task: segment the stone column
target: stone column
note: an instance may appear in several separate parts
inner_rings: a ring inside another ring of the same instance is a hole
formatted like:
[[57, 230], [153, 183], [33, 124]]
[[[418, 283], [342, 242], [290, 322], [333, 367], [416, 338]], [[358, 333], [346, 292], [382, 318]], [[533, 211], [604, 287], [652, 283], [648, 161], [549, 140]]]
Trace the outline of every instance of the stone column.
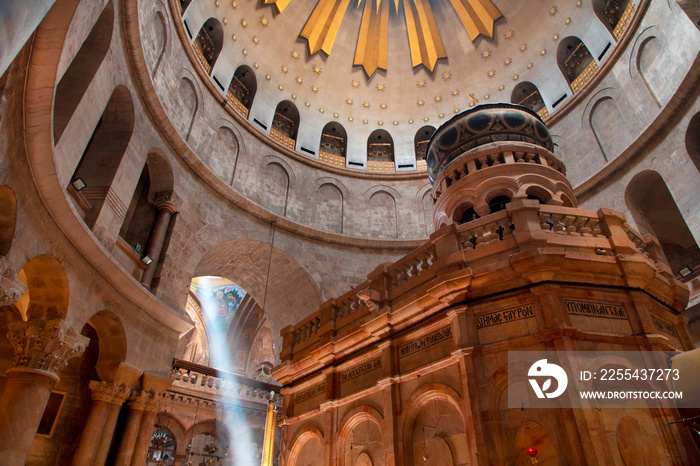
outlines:
[[172, 216], [178, 212], [171, 200], [172, 196], [172, 191], [156, 193], [155, 205], [158, 210], [157, 218], [146, 247], [145, 253], [153, 260], [143, 273], [141, 280], [141, 284], [148, 288], [150, 288], [165, 240], [166, 234], [170, 224]]
[[123, 385], [114, 387], [112, 395], [109, 399], [101, 435], [97, 446], [93, 463], [95, 465], [104, 465], [111, 446], [115, 428], [121, 408], [125, 400], [132, 391]]
[[10, 324], [7, 337], [15, 349], [13, 367], [7, 373], [7, 381], [0, 399], [0, 456], [3, 460], [3, 465], [16, 466], [24, 465], [52, 389], [59, 380], [59, 374], [67, 364], [69, 359], [82, 355], [90, 339], [79, 334], [61, 319], [45, 321], [15, 322]]
[[157, 415], [160, 410], [161, 400], [161, 396], [155, 393], [151, 393], [151, 397], [145, 404], [134, 448], [131, 464], [133, 466], [140, 466], [145, 464], [149, 448], [152, 438], [155, 422]]
[[129, 401], [129, 413], [115, 462], [115, 466], [130, 466], [139, 430], [146, 405], [151, 397], [150, 393], [143, 391], [135, 391]]
[[[112, 382], [98, 381], [90, 381], [90, 388], [93, 402], [91, 409], [80, 436], [78, 446], [72, 460], [72, 465], [77, 466], [91, 464], [103, 464], [106, 457], [106, 450], [101, 463], [97, 459], [97, 453], [106, 449], [102, 444], [106, 442], [105, 431], [109, 431], [109, 442], [106, 447], [108, 451], [117, 416], [122, 403], [128, 394], [126, 387]], [[116, 406], [116, 417], [114, 413], [114, 406]]]

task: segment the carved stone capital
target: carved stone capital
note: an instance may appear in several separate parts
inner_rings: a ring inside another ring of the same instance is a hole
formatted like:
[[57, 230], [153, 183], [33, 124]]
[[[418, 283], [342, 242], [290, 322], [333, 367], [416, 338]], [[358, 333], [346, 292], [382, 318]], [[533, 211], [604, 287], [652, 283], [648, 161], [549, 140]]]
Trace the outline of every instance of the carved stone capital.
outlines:
[[26, 369], [45, 372], [57, 378], [67, 364], [69, 359], [79, 356], [83, 353], [89, 341], [88, 337], [79, 334], [62, 320], [54, 319], [55, 320], [41, 321], [15, 322], [10, 324], [7, 336], [14, 348], [13, 369]]
[[134, 391], [129, 401], [129, 405], [130, 409], [143, 411], [156, 413], [160, 412], [162, 397], [158, 394], [151, 391], [139, 390]]
[[27, 285], [16, 278], [16, 272], [7, 266], [4, 256], [0, 256], [0, 306], [6, 306], [11, 305], [18, 301], [27, 289]]
[[121, 406], [127, 398], [132, 391], [124, 385], [112, 382], [102, 381], [90, 381], [90, 388], [93, 399]]
[[154, 204], [158, 210], [165, 210], [173, 214], [178, 212], [177, 208], [175, 205], [173, 197], [173, 191], [163, 191], [155, 194]]

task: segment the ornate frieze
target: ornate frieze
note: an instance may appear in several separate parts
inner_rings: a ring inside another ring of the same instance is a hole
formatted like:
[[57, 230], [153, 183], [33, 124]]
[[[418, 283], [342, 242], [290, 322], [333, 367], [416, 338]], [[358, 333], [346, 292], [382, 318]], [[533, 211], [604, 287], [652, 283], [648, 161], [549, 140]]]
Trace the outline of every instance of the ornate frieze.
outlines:
[[90, 339], [78, 333], [61, 319], [42, 321], [15, 322], [10, 324], [7, 336], [14, 348], [13, 367], [47, 372], [57, 377], [67, 364], [69, 359], [79, 356], [83, 353]]

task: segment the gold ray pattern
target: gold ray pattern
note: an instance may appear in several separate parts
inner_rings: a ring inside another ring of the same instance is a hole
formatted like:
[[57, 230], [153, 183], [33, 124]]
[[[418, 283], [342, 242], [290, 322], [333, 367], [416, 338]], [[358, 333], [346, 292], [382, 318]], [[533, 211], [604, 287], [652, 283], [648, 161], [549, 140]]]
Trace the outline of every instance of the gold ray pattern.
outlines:
[[[433, 73], [438, 60], [447, 56], [429, 0], [393, 0], [396, 14], [403, 4], [413, 67], [423, 65]], [[364, 0], [364, 9], [353, 64], [363, 66], [367, 76], [371, 77], [378, 67], [387, 70], [388, 46], [388, 26], [391, 2], [387, 0]], [[329, 56], [350, 0], [319, 0], [299, 35], [308, 41], [310, 56], [321, 50]], [[491, 0], [449, 0], [459, 19], [473, 42], [480, 34], [492, 38], [495, 21], [503, 16]], [[292, 0], [264, 0], [265, 4], [274, 4], [280, 14]], [[358, 9], [363, 0], [357, 0]]]
[[436, 62], [440, 58], [446, 58], [446, 52], [431, 8], [428, 0], [404, 0], [405, 16], [409, 40], [413, 68], [422, 64], [433, 73]]
[[503, 16], [491, 0], [449, 0], [473, 42], [481, 33], [489, 38], [493, 37], [493, 29], [495, 21]]
[[351, 0], [319, 0], [319, 1], [305, 24], [300, 36], [307, 39], [310, 54], [313, 54], [322, 49], [329, 56], [342, 20], [349, 4]]
[[264, 0], [264, 4], [274, 4], [276, 10], [278, 14], [281, 14], [291, 1], [292, 0]]
[[378, 67], [387, 70], [388, 47], [389, 2], [377, 0], [365, 0], [365, 4], [356, 49], [354, 63], [356, 65], [362, 65], [368, 77], [371, 77]]

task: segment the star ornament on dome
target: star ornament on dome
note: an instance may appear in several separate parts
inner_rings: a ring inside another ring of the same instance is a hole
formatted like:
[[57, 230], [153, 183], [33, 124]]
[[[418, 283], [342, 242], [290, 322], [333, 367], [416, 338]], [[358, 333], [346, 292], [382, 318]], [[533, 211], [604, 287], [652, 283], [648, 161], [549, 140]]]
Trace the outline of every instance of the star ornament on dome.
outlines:
[[512, 29], [511, 29], [504, 34], [504, 38], [507, 40], [511, 39], [515, 34], [514, 30]]
[[238, 2], [235, 0], [231, 3], [233, 9], [237, 9], [238, 5]]
[[442, 96], [438, 95], [439, 96], [435, 96], [434, 99], [435, 102], [438, 103], [442, 101]]
[[352, 79], [351, 84], [353, 88], [358, 88], [360, 84], [358, 80], [353, 80]]
[[365, 101], [365, 102], [362, 103], [362, 106], [365, 108], [370, 108], [371, 106], [370, 102]]
[[552, 6], [549, 10], [549, 12], [550, 16], [554, 16], [557, 12], [558, 11], [556, 6]]
[[312, 69], [316, 74], [320, 74], [322, 71], [321, 67], [317, 65], [313, 65]]
[[352, 98], [347, 98], [346, 101], [347, 104], [352, 105], [354, 101], [353, 100]]
[[526, 51], [527, 47], [528, 47], [526, 43], [524, 43], [519, 47], [519, 51], [522, 53]]
[[244, 17], [242, 20], [241, 18], [241, 25], [243, 28], [247, 28], [249, 23], [248, 22]]
[[512, 59], [509, 57], [505, 59], [503, 63], [505, 65], [503, 66], [508, 66], [512, 63]]
[[252, 38], [252, 40], [255, 45], [259, 45], [260, 43], [260, 39], [256, 36], [258, 35], [254, 35]]
[[319, 89], [316, 85], [313, 85], [311, 88], [312, 92], [317, 93], [318, 93]]
[[423, 106], [425, 104], [425, 100], [421, 99], [419, 99], [419, 101], [418, 99], [416, 103], [417, 105], [418, 106]]
[[380, 109], [384, 110], [388, 108], [388, 104], [386, 103], [380, 103]]
[[480, 55], [482, 59], [486, 59], [490, 58], [492, 54], [490, 50], [488, 49], [483, 52], [482, 51], [481, 55]]
[[490, 78], [494, 77], [496, 73], [496, 71], [492, 69], [487, 72], [487, 76]]
[[281, 71], [286, 74], [287, 72], [288, 74], [289, 69], [284, 65], [281, 67]]
[[460, 92], [459, 89], [456, 89], [451, 92], [452, 97], [456, 97], [458, 96]]
[[450, 71], [447, 72], [442, 74], [442, 79], [445, 81], [450, 80], [452, 76], [452, 72]]
[[385, 84], [377, 84], [376, 87], [377, 90], [380, 91], [384, 91], [386, 88]]
[[264, 27], [268, 27], [269, 25], [270, 24], [268, 19], [263, 15], [264, 16], [261, 16], [259, 21], [263, 26]]
[[303, 78], [299, 76], [296, 77], [296, 82], [299, 84], [303, 84]]
[[292, 58], [296, 59], [296, 60], [300, 59], [300, 53], [295, 50], [292, 50], [291, 53]]
[[426, 86], [427, 82], [424, 80], [418, 80], [416, 84], [418, 88], [424, 88]]

